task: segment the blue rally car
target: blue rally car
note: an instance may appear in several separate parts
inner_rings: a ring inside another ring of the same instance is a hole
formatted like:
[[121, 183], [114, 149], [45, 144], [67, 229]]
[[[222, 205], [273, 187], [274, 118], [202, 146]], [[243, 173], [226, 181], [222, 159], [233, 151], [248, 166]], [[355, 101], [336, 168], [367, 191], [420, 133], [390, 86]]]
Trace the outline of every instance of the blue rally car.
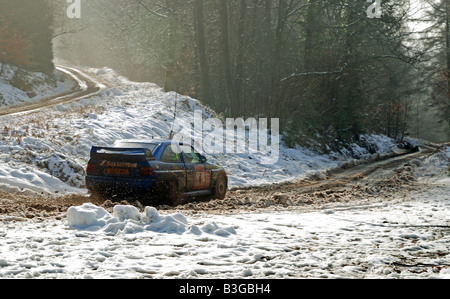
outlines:
[[210, 196], [217, 199], [223, 199], [227, 193], [228, 178], [225, 170], [220, 167], [207, 162], [206, 158], [195, 151], [191, 145], [181, 144], [175, 144], [175, 152], [171, 140], [125, 140], [116, 142], [112, 147], [93, 147], [87, 167], [86, 185], [89, 192], [94, 196], [102, 198], [120, 198], [124, 196], [138, 196], [142, 199], [160, 199], [164, 204], [175, 205], [180, 204], [185, 197]]

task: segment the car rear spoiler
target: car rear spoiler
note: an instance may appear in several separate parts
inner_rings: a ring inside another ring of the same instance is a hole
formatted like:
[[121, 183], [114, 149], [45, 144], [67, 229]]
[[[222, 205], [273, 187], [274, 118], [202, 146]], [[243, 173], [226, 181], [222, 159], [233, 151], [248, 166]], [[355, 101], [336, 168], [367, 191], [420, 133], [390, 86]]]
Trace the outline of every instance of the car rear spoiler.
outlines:
[[92, 147], [90, 155], [91, 159], [99, 160], [118, 161], [125, 161], [130, 162], [142, 161], [155, 160], [150, 149], [142, 148], [121, 148], [99, 147]]

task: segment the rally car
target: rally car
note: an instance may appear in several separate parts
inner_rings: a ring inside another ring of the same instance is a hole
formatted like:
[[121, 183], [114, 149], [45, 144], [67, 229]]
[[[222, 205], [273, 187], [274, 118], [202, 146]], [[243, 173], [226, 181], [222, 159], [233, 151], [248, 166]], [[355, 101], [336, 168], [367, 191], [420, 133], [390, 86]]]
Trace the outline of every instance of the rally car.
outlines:
[[121, 198], [125, 196], [137, 196], [142, 199], [155, 199], [162, 200], [164, 204], [175, 205], [181, 203], [183, 199], [188, 197], [209, 196], [219, 199], [223, 199], [227, 193], [228, 178], [224, 169], [207, 161], [206, 157], [198, 153], [190, 144], [174, 143], [170, 140], [151, 140], [126, 140], [118, 141], [111, 147], [92, 147], [90, 159], [87, 166], [86, 187], [93, 196], [109, 199]]

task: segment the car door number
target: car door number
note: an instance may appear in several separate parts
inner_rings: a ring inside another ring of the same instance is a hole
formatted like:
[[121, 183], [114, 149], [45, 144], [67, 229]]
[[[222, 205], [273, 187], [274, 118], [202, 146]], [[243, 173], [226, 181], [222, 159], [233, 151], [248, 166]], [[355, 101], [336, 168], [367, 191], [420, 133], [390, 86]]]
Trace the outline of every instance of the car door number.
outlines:
[[195, 177], [195, 186], [196, 188], [200, 188], [203, 187], [202, 179], [204, 171], [204, 167], [202, 166], [197, 166], [194, 171]]
[[197, 166], [194, 168], [195, 180], [194, 184], [195, 184], [194, 188], [198, 190], [199, 189], [204, 189], [208, 188], [210, 183], [209, 176], [209, 171], [208, 171], [202, 166]]

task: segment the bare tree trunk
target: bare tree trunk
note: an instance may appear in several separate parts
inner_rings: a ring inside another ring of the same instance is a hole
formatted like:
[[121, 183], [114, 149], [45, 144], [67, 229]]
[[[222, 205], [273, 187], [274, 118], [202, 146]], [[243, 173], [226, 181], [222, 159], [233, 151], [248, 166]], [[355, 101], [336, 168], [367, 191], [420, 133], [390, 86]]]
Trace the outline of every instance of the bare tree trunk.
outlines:
[[245, 23], [247, 5], [246, 0], [240, 0], [240, 12], [238, 28], [238, 42], [236, 64], [235, 92], [236, 97], [235, 102], [237, 106], [235, 110], [242, 114], [243, 112], [245, 115], [245, 104], [242, 97], [243, 75], [244, 67], [243, 69], [244, 63], [245, 39], [244, 37]]
[[231, 110], [231, 114], [234, 115], [238, 112], [237, 109], [236, 98], [234, 90], [234, 86], [232, 78], [231, 69], [231, 62], [229, 44], [229, 23], [228, 19], [229, 15], [228, 4], [228, 0], [219, 0], [220, 4], [220, 22], [221, 32], [222, 64], [226, 85], [228, 99], [228, 103], [230, 103]]
[[1, 65], [0, 70], [0, 77], [3, 75], [4, 61], [3, 55], [2, 54], [2, 59], [0, 61]]
[[207, 60], [206, 47], [205, 33], [204, 22], [204, 17], [203, 0], [195, 0], [194, 4], [195, 6], [194, 13], [195, 11], [195, 24], [197, 44], [198, 53], [200, 69], [201, 89], [201, 96], [203, 101], [207, 103], [211, 103], [213, 102], [211, 90], [211, 86], [209, 74], [209, 65]]
[[313, 31], [313, 27], [315, 19], [315, 7], [316, 6], [312, 5], [308, 7], [308, 9], [306, 18], [305, 29], [305, 40], [304, 45], [305, 49], [304, 58], [304, 68], [306, 72], [310, 72], [312, 69], [312, 59], [314, 55], [312, 47]]
[[171, 12], [169, 17], [170, 21], [169, 29], [168, 44], [168, 53], [169, 65], [166, 66], [166, 70], [165, 81], [164, 87], [165, 91], [173, 91], [178, 92], [178, 81], [177, 74], [176, 66], [177, 68], [176, 46], [178, 35], [177, 22], [178, 16], [176, 10], [178, 4], [177, 0], [167, 0], [167, 5]]
[[447, 68], [446, 73], [447, 71], [447, 114], [446, 112], [447, 122], [450, 127], [450, 0], [445, 0], [445, 5], [446, 31], [446, 52]]
[[282, 53], [284, 46], [285, 27], [287, 20], [287, 0], [279, 0], [277, 14], [278, 12], [275, 34], [275, 41], [273, 53], [273, 60], [271, 89], [269, 111], [267, 111], [268, 116], [270, 117], [274, 116], [278, 117], [281, 109], [280, 100], [281, 94], [280, 96], [281, 63]]

